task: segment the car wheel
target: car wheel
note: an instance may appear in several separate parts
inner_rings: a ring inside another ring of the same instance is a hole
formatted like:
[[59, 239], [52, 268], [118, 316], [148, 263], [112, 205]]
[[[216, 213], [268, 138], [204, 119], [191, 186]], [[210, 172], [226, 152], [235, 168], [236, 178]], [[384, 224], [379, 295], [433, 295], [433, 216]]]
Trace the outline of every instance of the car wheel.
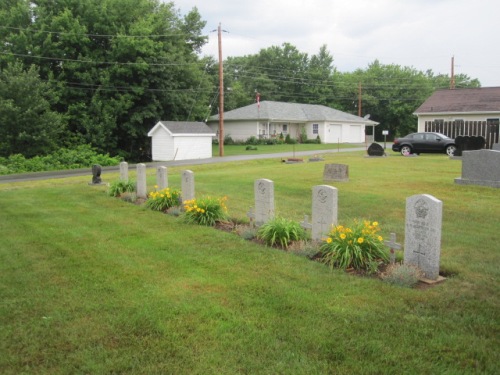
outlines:
[[403, 146], [402, 146], [400, 151], [401, 153], [401, 155], [405, 156], [411, 154], [412, 150], [410, 146], [405, 145]]
[[454, 156], [456, 149], [457, 148], [453, 145], [450, 145], [446, 147], [446, 154], [451, 157], [452, 156]]

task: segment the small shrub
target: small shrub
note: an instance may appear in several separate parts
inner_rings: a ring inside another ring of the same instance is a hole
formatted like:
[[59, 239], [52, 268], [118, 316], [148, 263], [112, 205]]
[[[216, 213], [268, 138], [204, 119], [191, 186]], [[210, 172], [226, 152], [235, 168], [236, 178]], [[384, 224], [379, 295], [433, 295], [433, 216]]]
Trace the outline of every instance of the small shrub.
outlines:
[[423, 277], [423, 273], [417, 267], [410, 265], [399, 263], [388, 265], [386, 270], [381, 276], [382, 280], [390, 284], [399, 286], [403, 287], [407, 287], [411, 288], [418, 284], [419, 279]]
[[256, 150], [259, 149], [255, 146], [249, 145], [244, 148], [248, 151]]
[[224, 142], [223, 140], [224, 145], [234, 145], [235, 143], [231, 136], [229, 134], [224, 136]]
[[257, 232], [257, 238], [264, 241], [268, 246], [278, 246], [282, 248], [287, 249], [289, 245], [292, 241], [306, 240], [306, 232], [298, 223], [281, 217], [275, 217], [262, 225]]
[[157, 186], [155, 186], [155, 191], [149, 192], [148, 199], [145, 204], [147, 208], [156, 211], [160, 211], [164, 212], [172, 207], [180, 205], [181, 194], [179, 190], [167, 188], [157, 191]]
[[111, 183], [108, 189], [108, 195], [115, 197], [118, 197], [125, 193], [130, 193], [135, 192], [136, 188], [136, 186], [135, 182], [131, 181], [126, 181], [121, 180]]
[[219, 221], [227, 220], [227, 208], [225, 204], [226, 197], [221, 198], [203, 197], [204, 198], [189, 200], [184, 202], [185, 216], [186, 221], [190, 223], [208, 226], [214, 226]]
[[256, 138], [258, 137], [252, 136], [248, 138], [245, 142], [245, 144], [250, 145], [258, 145], [259, 143], [259, 139]]
[[383, 243], [383, 238], [376, 233], [380, 230], [377, 222], [364, 221], [362, 222], [355, 220], [351, 228], [340, 225], [334, 227], [320, 248], [322, 261], [331, 267], [338, 267], [343, 269], [352, 268], [359, 270], [369, 270], [373, 268], [373, 262], [388, 262], [388, 256]]
[[248, 240], [254, 240], [252, 239], [256, 238], [256, 230], [253, 228], [246, 228], [246, 229], [240, 232], [239, 233], [239, 234], [243, 239]]

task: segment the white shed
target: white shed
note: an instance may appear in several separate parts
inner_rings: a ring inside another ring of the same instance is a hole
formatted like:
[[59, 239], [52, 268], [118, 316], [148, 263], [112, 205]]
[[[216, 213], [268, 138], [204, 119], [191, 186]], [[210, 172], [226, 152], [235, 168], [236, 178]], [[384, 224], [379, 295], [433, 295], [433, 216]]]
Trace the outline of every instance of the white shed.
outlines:
[[148, 132], [148, 136], [152, 137], [152, 160], [157, 161], [185, 160], [194, 159], [203, 159], [212, 157], [212, 138], [216, 135], [204, 122], [188, 122], [166, 121], [160, 121]]

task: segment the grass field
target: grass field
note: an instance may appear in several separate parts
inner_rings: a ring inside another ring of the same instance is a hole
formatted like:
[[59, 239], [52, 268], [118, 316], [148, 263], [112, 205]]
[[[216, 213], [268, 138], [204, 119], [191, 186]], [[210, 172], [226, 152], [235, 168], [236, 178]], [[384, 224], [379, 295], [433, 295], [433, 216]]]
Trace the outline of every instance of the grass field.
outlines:
[[[319, 154], [323, 150], [341, 150], [346, 148], [361, 147], [367, 147], [363, 144], [340, 143], [338, 144], [293, 144], [257, 145], [252, 147], [256, 148], [254, 149], [247, 150], [247, 145], [224, 145], [224, 156], [243, 155], [261, 154], [284, 153], [290, 153], [292, 156], [294, 152], [318, 150]], [[219, 156], [219, 145], [212, 145], [212, 155], [215, 157]], [[387, 144], [389, 150], [390, 148], [390, 144]]]
[[[379, 221], [383, 237], [394, 231], [404, 244], [405, 198], [426, 192], [443, 201], [441, 268], [448, 278], [444, 283], [428, 289], [409, 289], [392, 286], [377, 279], [350, 275], [285, 251], [262, 247], [230, 233], [183, 223], [181, 218], [154, 212], [106, 195], [104, 186], [88, 186], [90, 176], [0, 185], [0, 374], [404, 374], [496, 374], [500, 365], [500, 322], [499, 275], [500, 191], [494, 188], [454, 185], [453, 178], [460, 176], [461, 162], [439, 154], [415, 157], [364, 158], [362, 152], [324, 154], [326, 162], [349, 164], [350, 182], [331, 184], [339, 189], [339, 222], [360, 218]], [[323, 163], [284, 164], [277, 158], [262, 160], [194, 166], [197, 195], [226, 196], [230, 216], [246, 221], [246, 213], [253, 204], [253, 182], [260, 177], [274, 180], [277, 214], [298, 221], [311, 211], [311, 188], [322, 183]], [[181, 168], [168, 168], [170, 186], [180, 189]], [[148, 170], [148, 186], [155, 185], [155, 170]], [[118, 173], [102, 175], [107, 183], [118, 179]]]

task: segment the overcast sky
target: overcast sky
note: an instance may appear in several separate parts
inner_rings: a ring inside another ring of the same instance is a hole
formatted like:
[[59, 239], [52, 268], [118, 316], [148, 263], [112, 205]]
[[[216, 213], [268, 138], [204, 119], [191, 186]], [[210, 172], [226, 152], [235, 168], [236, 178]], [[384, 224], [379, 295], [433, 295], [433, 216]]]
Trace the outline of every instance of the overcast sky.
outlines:
[[209, 37], [209, 42], [203, 50], [203, 54], [218, 57], [218, 47], [217, 32], [213, 32], [221, 22], [223, 31], [222, 44], [223, 58], [256, 54], [262, 49], [289, 43], [310, 56], [318, 53], [321, 46], [325, 45], [334, 59], [334, 65], [340, 72], [347, 72], [366, 67], [377, 58], [383, 64], [393, 64], [412, 67], [422, 71], [430, 69], [435, 73], [450, 74], [452, 55], [455, 61], [455, 74], [463, 73], [480, 80], [482, 86], [500, 86], [500, 0], [247, 0], [173, 0], [176, 8], [184, 15], [195, 6], [207, 24], [204, 31]]

